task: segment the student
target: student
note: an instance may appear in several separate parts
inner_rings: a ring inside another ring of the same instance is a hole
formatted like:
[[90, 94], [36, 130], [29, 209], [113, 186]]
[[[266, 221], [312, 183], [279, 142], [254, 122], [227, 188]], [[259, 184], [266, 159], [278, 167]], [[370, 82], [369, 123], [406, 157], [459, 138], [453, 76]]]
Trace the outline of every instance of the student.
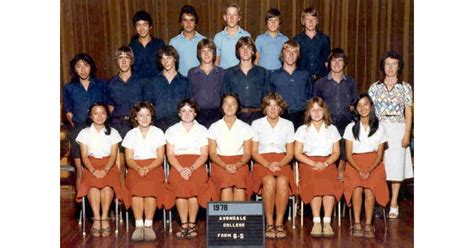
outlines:
[[[127, 133], [121, 145], [125, 148], [125, 155], [128, 167], [128, 172], [126, 178], [126, 186], [129, 192], [128, 197], [133, 211], [135, 222], [135, 229], [130, 238], [134, 241], [150, 241], [156, 239], [156, 235], [153, 229], [153, 219], [156, 208], [161, 208], [167, 194], [164, 183], [164, 173], [163, 166], [165, 146], [165, 137], [163, 131], [152, 124], [155, 117], [155, 111], [153, 105], [147, 102], [138, 102], [133, 107], [130, 114], [130, 121], [134, 128]], [[130, 205], [127, 203], [127, 209]]]
[[160, 66], [163, 70], [147, 84], [147, 89], [145, 95], [145, 100], [151, 102], [155, 107], [156, 113], [155, 125], [160, 129], [165, 130], [170, 126], [179, 121], [175, 113], [175, 109], [181, 99], [189, 98], [189, 84], [187, 78], [177, 72], [177, 68], [179, 65], [179, 56], [175, 48], [166, 44], [158, 53], [158, 59]]
[[225, 5], [223, 18], [226, 23], [225, 29], [218, 33], [214, 37], [214, 41], [216, 45], [217, 49], [217, 55], [215, 64], [220, 66], [225, 69], [233, 66], [239, 63], [239, 60], [236, 56], [235, 50], [235, 46], [239, 38], [247, 36], [249, 37], [252, 35], [243, 29], [238, 25], [241, 18], [241, 13], [240, 6], [236, 3], [229, 3]]
[[[340, 48], [333, 48], [327, 59], [327, 66], [330, 71], [328, 74], [317, 81], [314, 86], [313, 96], [321, 97], [327, 103], [333, 124], [336, 126], [340, 134], [343, 135], [345, 128], [352, 120], [353, 103], [357, 100], [357, 89], [355, 80], [351, 77], [344, 74], [343, 70], [349, 62], [347, 54]], [[343, 180], [343, 174], [346, 166], [345, 145], [343, 140], [341, 138], [340, 147], [341, 155], [338, 163], [339, 179]]]
[[301, 58], [298, 68], [308, 71], [310, 74], [313, 82], [327, 74], [327, 69], [324, 64], [329, 54], [330, 48], [330, 41], [328, 36], [317, 29], [320, 17], [317, 11], [310, 6], [302, 11], [301, 18], [301, 23], [304, 27], [304, 31], [292, 38], [300, 44]]
[[153, 26], [153, 21], [149, 13], [145, 11], [141, 10], [135, 13], [132, 20], [137, 33], [135, 36], [133, 36], [129, 45], [132, 49], [134, 53], [135, 59], [133, 66], [133, 72], [137, 74], [137, 76], [149, 78], [157, 75], [159, 71], [158, 65], [156, 61], [158, 50], [164, 47], [164, 42], [158, 38], [154, 38], [151, 34], [151, 30]]
[[197, 48], [197, 56], [200, 62], [199, 66], [194, 67], [189, 70], [188, 76], [190, 91], [190, 98], [197, 102], [200, 107], [199, 115], [197, 117], [197, 121], [208, 128], [214, 122], [221, 118], [220, 103], [220, 95], [221, 97], [223, 87], [224, 71], [221, 67], [215, 65], [214, 63], [216, 59], [216, 47], [212, 39], [205, 38], [198, 43]]
[[294, 126], [298, 127], [302, 125], [304, 121], [304, 112], [306, 105], [306, 101], [311, 98], [312, 90], [312, 83], [308, 72], [297, 68], [297, 61], [300, 55], [300, 47], [298, 43], [292, 40], [284, 42], [281, 52], [280, 57], [283, 62], [283, 66], [279, 69], [270, 74], [269, 79], [270, 89], [282, 95], [288, 104], [287, 110], [282, 116], [292, 121]]
[[284, 35], [280, 32], [280, 23], [281, 25], [280, 10], [272, 8], [267, 11], [265, 18], [265, 21], [267, 28], [266, 32], [256, 37], [256, 46], [257, 50], [255, 63], [271, 71], [276, 70], [280, 68], [282, 64], [279, 58], [283, 45], [283, 43], [287, 41], [288, 37]]
[[224, 87], [223, 92], [227, 93], [231, 92], [237, 94], [242, 107], [237, 117], [248, 124], [249, 124], [256, 119], [262, 117], [260, 105], [262, 99], [269, 91], [268, 76], [268, 72], [262, 67], [254, 64], [256, 56], [256, 49], [255, 44], [251, 37], [241, 37], [238, 41], [235, 47], [235, 53], [240, 61], [240, 63], [230, 68], [226, 69], [224, 77]]
[[[288, 196], [296, 193], [296, 187], [292, 170], [290, 164], [293, 158], [294, 150], [294, 128], [291, 121], [279, 117], [288, 105], [278, 93], [272, 92], [265, 96], [262, 102], [262, 108], [265, 116], [252, 122], [251, 127], [255, 134], [252, 140], [252, 157], [255, 162], [252, 172], [253, 184], [253, 189], [255, 193], [262, 195], [265, 209], [266, 222], [265, 237], [271, 239], [275, 238], [278, 239], [286, 238], [287, 234], [283, 225], [283, 219], [288, 203]], [[276, 219], [274, 220], [274, 211], [276, 207]]]
[[198, 15], [196, 11], [192, 6], [188, 5], [184, 5], [181, 9], [179, 17], [179, 22], [182, 27], [181, 33], [174, 37], [169, 41], [169, 45], [173, 46], [178, 52], [180, 57], [179, 64], [180, 64], [179, 71], [182, 75], [187, 76], [189, 69], [198, 65], [199, 65], [199, 61], [196, 56], [197, 46], [198, 42], [205, 38], [205, 37], [196, 31], [196, 27], [198, 23], [199, 19]]
[[221, 201], [244, 201], [250, 199], [252, 192], [252, 180], [249, 170], [248, 163], [251, 157], [251, 140], [253, 133], [249, 125], [237, 118], [236, 114], [240, 106], [238, 98], [234, 93], [227, 93], [223, 95], [221, 102], [221, 108], [224, 114], [224, 117], [210, 126], [208, 135], [209, 139], [209, 150], [210, 158], [212, 162], [210, 176], [213, 183], [217, 189]]
[[71, 78], [71, 81], [64, 86], [63, 97], [63, 104], [62, 108], [65, 113], [70, 130], [71, 155], [74, 160], [74, 162], [76, 169], [76, 189], [77, 191], [82, 175], [82, 165], [79, 145], [76, 142], [76, 138], [80, 131], [87, 126], [86, 122], [88, 118], [88, 112], [91, 105], [97, 102], [104, 102], [106, 93], [105, 84], [95, 76], [97, 70], [93, 58], [87, 54], [82, 53], [74, 56], [74, 58], [69, 62]]
[[119, 180], [120, 174], [118, 168], [115, 164], [118, 150], [118, 144], [122, 139], [117, 131], [110, 127], [110, 121], [106, 105], [101, 103], [95, 103], [90, 106], [87, 122], [87, 127], [81, 130], [75, 141], [80, 144], [80, 149], [82, 160], [84, 167], [82, 178], [76, 196], [76, 201], [81, 201], [82, 197], [86, 195], [91, 206], [93, 214], [93, 224], [91, 228], [91, 233], [93, 237], [108, 237], [111, 233], [111, 228], [108, 219], [108, 212], [115, 192], [117, 199], [124, 199], [121, 185]]
[[166, 132], [167, 147], [166, 147], [168, 163], [171, 165], [168, 180], [168, 184], [170, 191], [168, 197], [171, 201], [167, 208], [170, 208], [176, 204], [181, 222], [181, 229], [175, 234], [178, 239], [188, 238], [192, 239], [198, 236], [197, 229], [196, 218], [200, 206], [206, 208], [208, 203], [211, 199], [211, 190], [209, 189], [208, 176], [206, 168], [206, 162], [208, 158], [208, 146], [207, 129], [196, 121], [195, 118], [198, 113], [199, 108], [196, 102], [190, 99], [184, 99], [179, 103], [178, 112], [181, 121], [170, 127]]
[[[344, 193], [347, 204], [353, 204], [354, 218], [354, 224], [352, 228], [352, 235], [356, 237], [375, 238], [374, 229], [372, 225], [372, 218], [375, 201], [379, 204], [385, 207], [389, 200], [389, 196], [384, 165], [382, 161], [384, 150], [384, 145], [387, 140], [387, 134], [383, 126], [379, 126], [379, 121], [375, 114], [373, 102], [369, 95], [363, 93], [355, 103], [356, 109], [356, 120], [347, 126], [344, 133], [344, 137], [346, 144], [346, 154], [349, 164], [346, 168], [344, 178]], [[361, 214], [362, 200], [362, 192], [365, 196], [365, 213], [366, 219], [364, 228], [362, 227], [360, 218]]]
[[[313, 227], [311, 231], [311, 236], [316, 237], [330, 237], [335, 236], [331, 226], [331, 218], [333, 209], [336, 201], [339, 201], [343, 191], [343, 183], [337, 179], [338, 172], [335, 163], [340, 156], [339, 143], [341, 137], [334, 125], [332, 125], [327, 105], [322, 98], [317, 97], [309, 100], [306, 107], [304, 124], [298, 128], [295, 137], [295, 157], [300, 162], [299, 171], [300, 178], [299, 187], [301, 198], [306, 205], [310, 202], [313, 216]], [[323, 225], [321, 225], [320, 210], [322, 205], [324, 209], [324, 218], [322, 219]]]

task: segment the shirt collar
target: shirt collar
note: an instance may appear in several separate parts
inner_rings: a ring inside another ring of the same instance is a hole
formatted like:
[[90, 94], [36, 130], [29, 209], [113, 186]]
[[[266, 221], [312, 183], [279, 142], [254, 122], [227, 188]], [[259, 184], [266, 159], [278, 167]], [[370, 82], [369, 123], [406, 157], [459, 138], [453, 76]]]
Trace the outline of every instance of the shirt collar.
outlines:
[[[199, 34], [196, 30], [194, 36], [189, 40], [192, 40], [198, 38], [200, 36], [200, 32]], [[178, 36], [183, 39], [188, 40], [184, 35], [184, 31], [181, 31], [179, 35]]]
[[[265, 35], [271, 38], [273, 38], [268, 31], [265, 31]], [[277, 36], [276, 34], [275, 38], [278, 37], [282, 36], [284, 35], [280, 32], [277, 32]]]
[[[238, 25], [237, 24], [238, 30], [236, 34], [241, 34], [243, 33], [243, 29]], [[223, 31], [224, 31], [225, 35], [230, 37], [229, 33], [227, 32], [228, 28], [227, 26], [226, 26]]]
[[[328, 74], [328, 78], [327, 76], [328, 80], [333, 80], [332, 74], [330, 71]], [[346, 80], [347, 79], [345, 75], [346, 74], [343, 74], [341, 82], [342, 80]]]
[[[184, 126], [183, 121], [180, 121], [179, 124], [179, 129], [184, 132], [186, 133], [187, 132]], [[197, 121], [195, 120], [193, 120], [193, 125], [190, 130], [189, 132], [191, 132], [197, 128]]]
[[94, 123], [91, 123], [90, 127], [89, 125], [90, 131], [91, 132], [95, 134], [101, 134], [105, 132], [105, 127], [104, 127], [97, 132], [94, 126]]

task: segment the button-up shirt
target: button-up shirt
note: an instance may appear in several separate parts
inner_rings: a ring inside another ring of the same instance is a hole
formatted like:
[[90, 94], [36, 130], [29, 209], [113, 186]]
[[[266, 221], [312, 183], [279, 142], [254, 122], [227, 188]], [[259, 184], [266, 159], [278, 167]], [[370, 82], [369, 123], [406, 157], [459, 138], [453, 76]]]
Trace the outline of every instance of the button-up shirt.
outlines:
[[114, 109], [111, 115], [114, 117], [128, 116], [134, 104], [140, 101], [144, 101], [144, 79], [140, 78], [133, 74], [125, 83], [120, 76], [116, 75], [107, 83], [107, 98], [106, 103], [114, 107]]
[[178, 52], [179, 56], [179, 67], [178, 69], [181, 74], [187, 77], [189, 69], [198, 65], [199, 65], [199, 61], [197, 57], [197, 45], [200, 41], [206, 37], [197, 32], [195, 34], [190, 40], [183, 35], [182, 31], [180, 34], [174, 37], [169, 41], [169, 45], [173, 46]]
[[368, 93], [372, 99], [374, 103], [375, 112], [377, 116], [381, 122], [396, 123], [405, 123], [405, 106], [413, 106], [413, 93], [411, 85], [405, 82], [400, 83], [396, 83], [390, 91], [387, 89], [386, 85], [382, 82], [375, 82], [369, 87]]
[[216, 109], [220, 108], [220, 98], [222, 94], [224, 81], [224, 75], [225, 71], [220, 67], [215, 66], [208, 74], [201, 70], [199, 66], [195, 66], [189, 70], [188, 78], [190, 89], [190, 97], [197, 102], [200, 108], [205, 109]]
[[239, 64], [230, 68], [225, 71], [224, 80], [224, 93], [232, 92], [238, 94], [242, 109], [247, 107], [256, 108], [260, 107], [261, 102], [264, 96], [269, 92], [268, 75], [267, 71], [261, 66], [255, 65], [248, 71], [247, 75], [244, 74], [240, 68], [240, 64]]
[[118, 132], [118, 131], [111, 127], [111, 131], [109, 135], [105, 135], [105, 127], [104, 127], [98, 131], [94, 126], [94, 124], [89, 125], [91, 126], [85, 128], [81, 130], [76, 138], [76, 142], [87, 145], [88, 149], [88, 156], [91, 156], [95, 158], [101, 158], [106, 157], [110, 155], [112, 150], [112, 146], [123, 140]]
[[286, 153], [286, 145], [294, 142], [294, 127], [292, 122], [280, 117], [275, 127], [271, 126], [266, 116], [253, 121], [251, 127], [255, 135], [252, 139], [252, 141], [258, 142], [258, 154], [267, 153]]
[[145, 138], [138, 127], [131, 129], [126, 135], [122, 143], [123, 147], [133, 150], [133, 159], [137, 160], [141, 160], [157, 158], [157, 149], [166, 144], [165, 136], [162, 130], [152, 125], [147, 132]]
[[164, 42], [160, 39], [152, 37], [151, 41], [144, 46], [140, 43], [138, 38], [133, 38], [129, 46], [133, 50], [134, 56], [134, 62], [132, 66], [134, 72], [137, 76], [144, 77], [153, 77], [157, 75], [159, 71], [159, 66], [158, 68], [157, 60], [158, 50], [164, 47]]
[[220, 32], [215, 35], [214, 40], [216, 47], [216, 53], [220, 58], [220, 66], [225, 69], [233, 66], [239, 63], [239, 61], [235, 54], [236, 46], [237, 41], [242, 37], [248, 36], [250, 37], [252, 35], [240, 27], [238, 31], [231, 37], [227, 32], [227, 27]]
[[295, 136], [295, 140], [303, 144], [303, 153], [309, 156], [329, 156], [332, 152], [333, 147], [335, 143], [339, 141], [341, 137], [336, 127], [333, 125], [326, 126], [326, 124], [321, 125], [320, 129], [318, 131], [313, 124], [308, 125], [304, 124], [297, 129]]
[[73, 115], [73, 122], [77, 124], [82, 124], [86, 123], [88, 116], [89, 107], [95, 103], [101, 102], [105, 102], [106, 93], [105, 84], [100, 80], [95, 78], [91, 79], [87, 90], [83, 87], [81, 83], [77, 81], [72, 81], [68, 83], [64, 86], [63, 97], [63, 108], [65, 113], [71, 112]]
[[231, 156], [242, 155], [244, 152], [243, 146], [245, 141], [250, 140], [254, 135], [253, 131], [250, 126], [246, 123], [238, 119], [237, 118], [231, 128], [228, 127], [223, 118], [211, 125], [208, 131], [208, 138], [216, 141], [217, 149], [217, 154], [224, 156]]
[[330, 41], [328, 36], [323, 33], [318, 31], [316, 35], [312, 39], [303, 32], [295, 36], [294, 40], [298, 42], [300, 46], [300, 50], [301, 58], [298, 65], [298, 68], [308, 71], [311, 75], [315, 75], [321, 77], [328, 73], [327, 67], [326, 69], [325, 64], [330, 51]]
[[284, 43], [288, 40], [288, 37], [279, 32], [277, 34], [274, 38], [267, 32], [266, 32], [256, 37], [256, 48], [259, 53], [260, 57], [259, 61], [259, 65], [269, 70], [275, 70], [280, 68], [282, 64], [279, 57]]
[[383, 125], [379, 125], [378, 130], [369, 137], [370, 131], [370, 127], [366, 130], [361, 124], [360, 128], [358, 140], [353, 135], [352, 129], [355, 123], [353, 122], [346, 126], [343, 137], [346, 140], [352, 141], [352, 153], [362, 153], [375, 152], [380, 144], [384, 143], [388, 141], [386, 130], [385, 130]]
[[194, 120], [193, 125], [189, 131], [186, 130], [182, 122], [177, 123], [167, 129], [165, 134], [166, 140], [168, 143], [173, 145], [175, 155], [182, 155], [186, 154], [201, 155], [201, 147], [208, 145], [208, 132], [206, 128]]
[[296, 69], [290, 74], [282, 68], [270, 74], [269, 79], [270, 89], [280, 94], [288, 104], [288, 111], [291, 112], [301, 111], [305, 109], [306, 105], [306, 100], [310, 99], [312, 95], [312, 86], [313, 84], [307, 71]]

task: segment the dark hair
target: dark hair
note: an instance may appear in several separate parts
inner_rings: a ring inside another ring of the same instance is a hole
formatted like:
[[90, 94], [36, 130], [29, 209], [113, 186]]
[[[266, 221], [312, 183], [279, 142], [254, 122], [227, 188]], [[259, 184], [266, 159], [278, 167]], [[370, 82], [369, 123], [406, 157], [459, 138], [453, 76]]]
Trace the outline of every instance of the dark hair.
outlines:
[[198, 114], [200, 110], [200, 109], [197, 102], [189, 98], [188, 98], [181, 100], [178, 105], [177, 110], [178, 115], [179, 115], [181, 108], [182, 108], [187, 105], [194, 110], [196, 114]]
[[189, 5], [184, 5], [181, 9], [179, 16], [178, 24], [179, 23], [182, 21], [183, 15], [183, 14], [187, 14], [192, 15], [195, 19], [196, 26], [198, 24], [199, 18], [197, 13], [193, 6]]
[[163, 55], [170, 56], [172, 56], [175, 60], [175, 67], [177, 71], [179, 67], [179, 55], [176, 49], [172, 46], [168, 45], [164, 45], [163, 47], [159, 49], [157, 57], [157, 63], [160, 69], [163, 69], [163, 67], [160, 60], [162, 59]]
[[281, 20], [280, 16], [281, 14], [279, 10], [274, 8], [270, 8], [266, 13], [265, 18], [265, 23], [267, 23], [270, 18], [277, 17], [280, 19], [280, 23], [281, 25]]
[[357, 106], [359, 101], [363, 98], [366, 97], [369, 101], [371, 105], [371, 110], [369, 114], [369, 123], [370, 131], [368, 137], [372, 136], [378, 129], [379, 125], [379, 121], [375, 113], [375, 109], [374, 106], [373, 101], [370, 96], [366, 93], [364, 93], [358, 96], [360, 97], [355, 101], [354, 106], [355, 109], [354, 114], [354, 120], [355, 124], [352, 129], [352, 131], [353, 135], [356, 140], [359, 140], [360, 126], [361, 126], [360, 121], [360, 116], [357, 110]]
[[198, 42], [197, 49], [197, 56], [200, 62], [203, 62], [201, 61], [202, 59], [200, 53], [202, 49], [207, 48], [211, 49], [213, 52], [213, 62], [215, 62], [216, 58], [216, 46], [212, 39], [208, 38], [205, 38]]
[[141, 101], [143, 102], [137, 102], [132, 108], [130, 115], [130, 123], [133, 127], [137, 127], [138, 125], [138, 121], [136, 120], [137, 114], [140, 110], [144, 108], [149, 110], [151, 115], [151, 124], [149, 125], [153, 125], [155, 118], [156, 113], [153, 104], [145, 101]]
[[274, 100], [281, 109], [280, 113], [279, 114], [280, 116], [284, 113], [288, 106], [287, 102], [286, 102], [280, 94], [276, 92], [271, 92], [264, 96], [264, 97], [261, 104], [262, 113], [265, 115], [267, 115], [266, 110], [266, 106], [267, 108], [270, 104], [270, 100]]
[[311, 109], [315, 103], [320, 107], [323, 109], [323, 122], [324, 122], [326, 126], [328, 126], [332, 124], [332, 120], [329, 112], [329, 108], [325, 101], [320, 97], [315, 97], [306, 101], [306, 107], [304, 113], [304, 124], [308, 126], [311, 124], [312, 118], [311, 120], [311, 115], [310, 113]]
[[235, 49], [235, 53], [237, 58], [240, 60], [239, 49], [242, 47], [247, 45], [250, 46], [253, 52], [252, 56], [251, 58], [253, 63], [256, 59], [256, 52], [257, 52], [255, 43], [251, 37], [249, 36], [245, 36], [240, 38], [239, 39], [236, 44]]
[[70, 74], [72, 78], [72, 81], [79, 81], [79, 76], [75, 69], [77, 62], [81, 61], [81, 60], [90, 65], [91, 69], [90, 71], [89, 78], [95, 78], [95, 74], [97, 70], [95, 63], [92, 57], [88, 54], [84, 53], [80, 53], [80, 54], [75, 55], [71, 61], [69, 62], [70, 68]]
[[232, 7], [237, 9], [240, 16], [241, 15], [242, 15], [240, 6], [236, 3], [230, 2], [232, 3], [226, 3], [224, 6], [224, 14], [227, 14], [227, 9]]
[[88, 117], [86, 121], [87, 125], [90, 126], [93, 122], [91, 117], [92, 111], [93, 108], [99, 106], [103, 107], [106, 113], [106, 119], [104, 123], [105, 129], [106, 129], [105, 132], [106, 135], [110, 135], [111, 131], [110, 121], [109, 116], [110, 116], [109, 111], [106, 104], [101, 102], [96, 102], [89, 107], [88, 113]]
[[344, 69], [349, 62], [349, 58], [347, 54], [345, 53], [343, 49], [339, 48], [335, 48], [333, 49], [332, 49], [327, 59], [328, 67], [329, 70], [331, 70], [331, 60], [335, 58], [342, 58], [344, 62], [344, 67], [343, 67]]
[[153, 21], [151, 15], [147, 12], [143, 10], [140, 10], [135, 13], [132, 20], [133, 22], [133, 26], [135, 26], [138, 21], [144, 21], [148, 22], [149, 26], [153, 26]]
[[385, 78], [385, 69], [384, 71], [385, 65], [385, 60], [388, 58], [394, 59], [398, 60], [398, 69], [397, 74], [401, 74], [402, 71], [404, 67], [404, 63], [402, 55], [401, 55], [397, 52], [393, 50], [389, 50], [391, 51], [386, 51], [383, 55], [381, 60], [380, 61], [379, 68], [382, 72]]
[[223, 115], [224, 113], [222, 109], [223, 103], [224, 103], [224, 99], [228, 97], [234, 97], [232, 98], [236, 99], [237, 104], [237, 108], [236, 115], [240, 110], [240, 105], [241, 107], [240, 101], [238, 95], [238, 94], [232, 92], [228, 92], [228, 93], [223, 94], [221, 98], [220, 105], [220, 110]]

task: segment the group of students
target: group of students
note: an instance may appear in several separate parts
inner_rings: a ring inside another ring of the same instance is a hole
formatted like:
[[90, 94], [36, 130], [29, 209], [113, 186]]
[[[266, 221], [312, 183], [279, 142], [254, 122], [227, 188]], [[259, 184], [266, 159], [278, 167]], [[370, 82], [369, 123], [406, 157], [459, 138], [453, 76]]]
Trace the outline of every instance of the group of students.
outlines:
[[[342, 72], [349, 61], [347, 55], [340, 47], [330, 50], [329, 37], [317, 30], [319, 14], [312, 7], [304, 9], [300, 18], [305, 31], [290, 40], [280, 32], [280, 11], [271, 8], [266, 15], [267, 31], [254, 41], [238, 24], [241, 16], [239, 5], [233, 3], [225, 5], [223, 17], [227, 26], [212, 39], [207, 39], [196, 31], [198, 15], [192, 6], [184, 5], [178, 18], [183, 30], [167, 44], [149, 34], [154, 22], [146, 11], [138, 11], [132, 19], [137, 32], [129, 46], [120, 47], [114, 54], [119, 73], [106, 83], [95, 77], [96, 65], [89, 54], [78, 54], [70, 62], [71, 82], [64, 86], [63, 109], [71, 129], [72, 155], [77, 171], [77, 201], [87, 194], [94, 214], [91, 234], [95, 237], [111, 235], [107, 215], [114, 194], [134, 211], [135, 227], [131, 240], [154, 240], [153, 219], [156, 208], [171, 208], [176, 205], [182, 226], [176, 234], [177, 238], [193, 238], [197, 236], [196, 218], [199, 206], [205, 208], [209, 200], [236, 201], [248, 200], [253, 193], [262, 194], [266, 220], [265, 237], [272, 239], [286, 238], [287, 233], [282, 225], [289, 195], [299, 193], [304, 202], [311, 205], [314, 224], [310, 234], [315, 237], [335, 235], [330, 224], [333, 206], [343, 193], [348, 205], [353, 205], [355, 221], [351, 234], [357, 237], [374, 238], [372, 215], [375, 201], [384, 207], [390, 200], [386, 180], [391, 181], [392, 191], [389, 218], [398, 218], [398, 193], [401, 181], [414, 176], [409, 145], [412, 123], [412, 90], [409, 84], [398, 79], [403, 67], [403, 58], [395, 51], [386, 52], [379, 63], [383, 78], [371, 85], [367, 94], [357, 95], [356, 81]], [[299, 161], [300, 183], [295, 185], [292, 167], [294, 161]], [[363, 192], [365, 196], [365, 226], [360, 219]], [[171, 168], [166, 183], [163, 169], [164, 157]], [[208, 174], [206, 167], [208, 159], [211, 163]], [[324, 210], [324, 217], [319, 213], [322, 205]]]

